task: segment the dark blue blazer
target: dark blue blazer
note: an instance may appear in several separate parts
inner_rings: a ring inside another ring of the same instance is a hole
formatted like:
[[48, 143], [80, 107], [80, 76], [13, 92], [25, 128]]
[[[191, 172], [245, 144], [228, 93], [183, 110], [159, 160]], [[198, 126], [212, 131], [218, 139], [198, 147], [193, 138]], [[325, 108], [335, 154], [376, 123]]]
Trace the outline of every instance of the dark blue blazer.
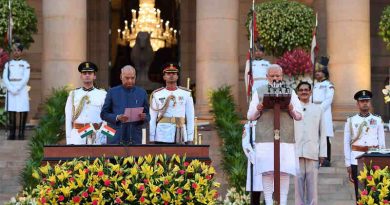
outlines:
[[[150, 118], [149, 111], [149, 106], [146, 91], [139, 87], [135, 86], [129, 89], [120, 85], [110, 89], [107, 93], [103, 107], [100, 115], [102, 119], [108, 123], [108, 125], [116, 130], [116, 135], [112, 138], [108, 138], [107, 141], [108, 144], [118, 144], [121, 142], [128, 144], [142, 144], [142, 129], [145, 123], [149, 122]], [[116, 121], [116, 115], [124, 114], [125, 108], [134, 108], [136, 107], [143, 107], [146, 114], [146, 118], [145, 121], [132, 122], [126, 123], [121, 123], [120, 121]]]

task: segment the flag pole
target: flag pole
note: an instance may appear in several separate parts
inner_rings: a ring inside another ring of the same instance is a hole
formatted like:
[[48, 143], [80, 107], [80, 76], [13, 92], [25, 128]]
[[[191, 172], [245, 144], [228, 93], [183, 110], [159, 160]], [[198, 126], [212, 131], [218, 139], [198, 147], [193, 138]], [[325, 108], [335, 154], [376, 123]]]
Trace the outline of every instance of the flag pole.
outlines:
[[[254, 30], [256, 21], [255, 20], [256, 17], [254, 8], [255, 0], [252, 0], [252, 18], [250, 28], [251, 26], [250, 41], [250, 51], [249, 66], [249, 70], [248, 74], [249, 74], [248, 84], [252, 84], [251, 79], [253, 79], [253, 65], [254, 45], [254, 37], [255, 32]], [[254, 178], [253, 169], [254, 171], [253, 163], [249, 162], [250, 164], [250, 190], [251, 196], [250, 194], [251, 205], [254, 205], [254, 197], [253, 186]], [[249, 138], [252, 149], [254, 148], [253, 137], [253, 124], [251, 120], [249, 123], [249, 132], [250, 130]], [[248, 87], [249, 99], [248, 97], [250, 103], [252, 99], [252, 86], [254, 85], [252, 85]]]
[[[12, 0], [9, 0], [8, 3], [9, 10], [8, 23], [8, 32], [7, 36], [8, 40], [8, 47], [11, 54], [12, 46], [12, 9]], [[8, 119], [10, 118], [9, 105], [9, 92], [7, 88], [6, 93], [6, 111], [8, 114]], [[8, 73], [7, 77], [9, 81], [10, 75], [10, 66], [11, 56], [10, 54], [7, 65]], [[8, 122], [8, 128], [7, 130], [9, 131], [11, 126], [10, 123], [9, 119]], [[15, 137], [14, 135], [13, 137]]]
[[[313, 33], [312, 48], [312, 57], [311, 57], [313, 69], [312, 80], [312, 90], [314, 89], [315, 79], [315, 64], [317, 56], [316, 53], [317, 42], [316, 41], [316, 35], [318, 27], [318, 14], [316, 11], [315, 27], [313, 29]], [[312, 92], [312, 104], [314, 101], [314, 92]]]

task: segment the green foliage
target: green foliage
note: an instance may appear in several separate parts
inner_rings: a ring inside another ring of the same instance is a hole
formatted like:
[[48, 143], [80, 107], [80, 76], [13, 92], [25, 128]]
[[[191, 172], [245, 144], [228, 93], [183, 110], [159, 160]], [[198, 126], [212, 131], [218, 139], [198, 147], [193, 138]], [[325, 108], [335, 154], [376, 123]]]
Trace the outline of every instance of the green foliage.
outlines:
[[[27, 49], [30, 44], [34, 42], [33, 38], [33, 34], [37, 33], [37, 18], [35, 14], [34, 9], [27, 4], [26, 0], [12, 0], [12, 9], [13, 29], [12, 31], [13, 37], [17, 37], [24, 45]], [[9, 0], [0, 0], [0, 47], [7, 48], [7, 45], [5, 45], [5, 37], [8, 29], [9, 9]]]
[[382, 38], [387, 48], [390, 49], [390, 6], [388, 6], [383, 10], [382, 15], [379, 24], [379, 34]]
[[4, 108], [0, 108], [0, 127], [6, 127], [7, 123], [7, 118], [8, 120], [7, 116], [7, 113]]
[[231, 187], [235, 187], [239, 189], [245, 185], [246, 177], [246, 170], [247, 160], [241, 146], [242, 134], [243, 125], [240, 124], [240, 117], [235, 110], [235, 106], [233, 97], [231, 94], [230, 86], [225, 86], [211, 92], [210, 101], [212, 105], [212, 110], [214, 115], [217, 128], [218, 135], [222, 138], [223, 144], [221, 149], [223, 158], [222, 160], [223, 166], [224, 171], [228, 174], [229, 178], [229, 183]]
[[[299, 47], [308, 50], [311, 46], [312, 36], [312, 32], [315, 25], [315, 16], [313, 10], [309, 7], [299, 2], [284, 0], [275, 0], [257, 4], [255, 6], [257, 27], [259, 34], [261, 44], [263, 44], [265, 48], [265, 53], [278, 57], [282, 56], [286, 51], [290, 51]], [[249, 33], [249, 23], [252, 17], [252, 10], [248, 14], [246, 25]]]
[[24, 169], [21, 174], [23, 187], [27, 189], [34, 187], [39, 182], [32, 177], [33, 170], [37, 169], [40, 165], [41, 161], [43, 158], [43, 149], [44, 145], [54, 144], [65, 137], [65, 133], [64, 129], [65, 119], [64, 106], [65, 108], [66, 101], [68, 94], [68, 88], [64, 87], [65, 88], [54, 89], [51, 95], [47, 100], [44, 105], [44, 109], [45, 113], [40, 120], [39, 124], [36, 130], [34, 135], [29, 143], [30, 156], [27, 161]]

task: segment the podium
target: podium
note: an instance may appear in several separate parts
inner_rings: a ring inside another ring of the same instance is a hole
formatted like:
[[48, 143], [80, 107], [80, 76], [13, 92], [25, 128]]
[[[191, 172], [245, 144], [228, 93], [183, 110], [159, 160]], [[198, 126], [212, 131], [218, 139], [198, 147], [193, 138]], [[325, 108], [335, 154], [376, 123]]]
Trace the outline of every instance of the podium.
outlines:
[[[264, 109], [273, 109], [274, 111], [274, 139], [274, 200], [278, 205], [280, 202], [280, 123], [280, 114], [282, 110], [287, 110], [290, 103], [291, 95], [287, 89], [283, 94], [281, 87], [276, 89], [276, 90], [281, 92], [276, 92], [264, 94], [263, 105]], [[271, 90], [271, 87], [268, 88]]]
[[115, 155], [116, 156], [122, 157], [135, 156], [133, 157], [144, 156], [150, 154], [152, 155], [165, 154], [169, 157], [175, 154], [181, 156], [181, 157], [186, 156], [186, 159], [189, 161], [196, 159], [203, 162], [207, 164], [211, 164], [211, 160], [209, 156], [209, 145], [179, 145], [173, 144], [163, 145], [149, 144], [145, 145], [141, 144], [142, 145], [48, 145], [44, 146], [44, 156], [41, 164], [46, 164], [48, 161], [51, 165], [57, 163], [60, 161], [67, 161], [72, 160], [75, 158], [84, 157], [88, 157], [93, 160], [96, 158], [102, 157], [104, 156], [109, 159], [113, 159]]
[[[356, 158], [358, 161], [358, 174], [364, 169], [364, 165], [369, 166], [371, 163], [371, 166], [375, 166], [376, 165], [380, 167], [382, 169], [387, 166], [390, 166], [390, 153], [383, 154], [378, 152], [374, 152], [370, 153], [365, 153], [361, 155]], [[359, 181], [359, 189], [363, 190], [365, 185], [363, 184]]]

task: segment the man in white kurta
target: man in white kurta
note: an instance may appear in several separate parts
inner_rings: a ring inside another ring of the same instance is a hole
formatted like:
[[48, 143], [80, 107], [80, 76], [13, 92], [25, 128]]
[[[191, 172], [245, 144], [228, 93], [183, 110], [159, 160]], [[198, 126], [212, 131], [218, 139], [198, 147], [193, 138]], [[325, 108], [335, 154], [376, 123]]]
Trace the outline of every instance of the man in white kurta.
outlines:
[[295, 205], [318, 205], [318, 171], [320, 162], [324, 160], [327, 155], [326, 133], [324, 121], [322, 120], [323, 110], [319, 104], [315, 104], [310, 101], [311, 91], [311, 85], [307, 82], [300, 82], [297, 86], [298, 97], [301, 102], [304, 118], [300, 121], [295, 121], [294, 126], [296, 155], [299, 157], [299, 172], [295, 177]]
[[[254, 54], [254, 59], [252, 59], [252, 71], [253, 83], [252, 87], [251, 92], [252, 93], [256, 92], [257, 88], [264, 85], [268, 84], [266, 77], [267, 69], [270, 65], [269, 61], [263, 59], [264, 55], [264, 48], [258, 41], [255, 45]], [[251, 184], [250, 186], [251, 178], [251, 163], [248, 159], [247, 173], [247, 177], [246, 190], [248, 191], [252, 191], [252, 204], [260, 204], [260, 192], [263, 190], [262, 185], [262, 179], [261, 175], [254, 174], [252, 179], [254, 184], [251, 190]], [[253, 134], [252, 140], [255, 136], [255, 129], [256, 121], [250, 121], [245, 125], [246, 133], [246, 137], [243, 138], [242, 143], [245, 154], [248, 156], [247, 150], [245, 147], [250, 148], [254, 142], [250, 143], [250, 139], [249, 132], [251, 126]], [[250, 62], [249, 58], [246, 62], [245, 73], [244, 72], [245, 86], [246, 91], [248, 94], [248, 84], [250, 80], [249, 72], [250, 70]], [[254, 173], [258, 173], [255, 170]], [[256, 169], [255, 165], [253, 168]]]
[[[265, 85], [258, 88], [256, 92], [253, 93], [249, 108], [247, 115], [248, 120], [257, 120], [256, 128], [255, 151], [256, 155], [255, 164], [257, 167], [258, 172], [262, 174], [264, 196], [267, 205], [273, 204], [272, 194], [273, 190], [274, 152], [273, 137], [273, 110], [264, 110], [262, 102], [263, 96], [266, 92], [269, 86]], [[298, 166], [298, 160], [295, 154], [293, 126], [293, 119], [298, 120], [302, 120], [301, 107], [298, 97], [291, 88], [291, 100], [287, 111], [282, 111], [280, 115], [281, 125], [280, 130], [281, 136], [280, 151], [280, 181], [281, 185], [280, 196], [280, 205], [287, 205], [287, 198], [289, 183], [289, 174], [296, 175]], [[274, 81], [278, 82], [282, 80], [283, 76], [282, 68], [276, 64], [271, 64], [267, 70], [267, 79], [270, 85]]]
[[16, 140], [16, 113], [20, 113], [20, 119], [18, 139], [23, 141], [24, 137], [24, 133], [27, 120], [27, 116], [29, 111], [29, 88], [27, 84], [29, 80], [30, 74], [30, 66], [28, 62], [21, 59], [22, 54], [23, 50], [23, 45], [19, 43], [15, 43], [12, 49], [13, 59], [5, 64], [3, 74], [3, 81], [7, 89], [5, 109], [8, 113], [9, 119], [9, 124], [10, 132], [8, 138], [10, 140]]
[[179, 70], [177, 65], [171, 64], [164, 66], [163, 73], [163, 77], [166, 83], [166, 87], [160, 88], [152, 92], [150, 103], [150, 117], [149, 128], [150, 130], [149, 141], [153, 143], [162, 144], [184, 144], [182, 143], [190, 144], [193, 142], [194, 136], [194, 106], [191, 91], [183, 87], [177, 86], [178, 74]]
[[328, 66], [329, 58], [325, 57], [321, 57], [320, 62], [316, 64], [315, 78], [316, 80], [313, 88], [313, 92], [312, 96], [314, 104], [320, 104], [324, 112], [323, 117], [322, 117], [324, 121], [326, 126], [327, 146], [327, 158], [321, 166], [330, 166], [331, 158], [331, 138], [333, 138], [334, 134], [333, 126], [332, 113], [331, 107], [333, 99], [334, 93], [334, 86], [329, 80], [329, 75]]
[[358, 180], [357, 178], [358, 174], [357, 161], [356, 157], [363, 154], [372, 148], [385, 148], [385, 142], [383, 122], [380, 116], [374, 115], [369, 112], [371, 104], [372, 93], [367, 90], [362, 90], [357, 92], [354, 96], [354, 98], [357, 102], [357, 106], [359, 110], [359, 113], [353, 116], [348, 118], [344, 128], [344, 145], [345, 165], [347, 168], [350, 180], [353, 184], [354, 182], [356, 201], [358, 197]]
[[[91, 62], [82, 62], [78, 68], [83, 86], [74, 90], [70, 91], [65, 107], [66, 141], [67, 144], [106, 144], [106, 137], [99, 132], [103, 122], [100, 116], [100, 114], [106, 95], [106, 91], [94, 87], [93, 83], [96, 78], [97, 66]], [[85, 129], [89, 125], [93, 130], [92, 134], [82, 137], [81, 130]]]

